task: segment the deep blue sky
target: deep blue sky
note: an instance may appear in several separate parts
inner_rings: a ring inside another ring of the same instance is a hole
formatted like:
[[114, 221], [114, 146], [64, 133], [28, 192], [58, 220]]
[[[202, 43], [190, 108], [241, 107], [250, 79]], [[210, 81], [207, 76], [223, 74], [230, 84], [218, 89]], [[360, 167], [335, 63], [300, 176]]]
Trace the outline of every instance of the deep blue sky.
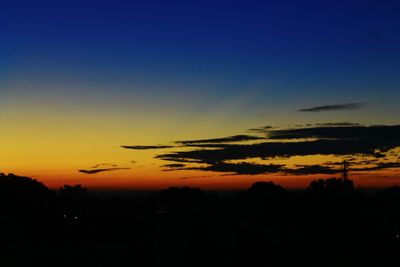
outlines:
[[117, 93], [124, 94], [134, 87], [151, 88], [147, 93], [155, 96], [166, 90], [175, 95], [191, 93], [213, 99], [222, 99], [227, 96], [241, 94], [246, 90], [256, 95], [253, 106], [281, 104], [293, 110], [301, 107], [346, 102], [378, 102], [390, 104], [394, 95], [398, 98], [400, 59], [400, 4], [396, 1], [2, 1], [0, 8], [1, 39], [0, 46], [0, 76], [6, 81], [29, 81], [36, 80], [67, 83], [68, 81], [92, 87], [107, 85], [104, 95]]

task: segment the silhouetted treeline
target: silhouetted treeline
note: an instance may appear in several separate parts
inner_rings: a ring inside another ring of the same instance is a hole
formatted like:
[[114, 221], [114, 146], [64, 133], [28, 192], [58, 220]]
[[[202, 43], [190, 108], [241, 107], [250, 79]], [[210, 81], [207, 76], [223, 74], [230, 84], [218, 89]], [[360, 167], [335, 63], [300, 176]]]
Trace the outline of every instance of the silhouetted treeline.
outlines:
[[[187, 187], [173, 187], [147, 196], [113, 197], [98, 197], [80, 185], [66, 185], [56, 192], [50, 190], [41, 183], [31, 178], [0, 174], [0, 245], [4, 251], [9, 251], [7, 259], [28, 266], [52, 265], [57, 260], [56, 266], [158, 266], [395, 266], [392, 262], [399, 263], [396, 256], [400, 249], [400, 188], [396, 186], [382, 190], [373, 195], [354, 190], [352, 181], [334, 178], [314, 181], [302, 192], [291, 192], [271, 182], [256, 182], [248, 189], [233, 194], [221, 195]], [[30, 258], [12, 257], [17, 250], [29, 254]], [[40, 252], [51, 251], [44, 264]]]

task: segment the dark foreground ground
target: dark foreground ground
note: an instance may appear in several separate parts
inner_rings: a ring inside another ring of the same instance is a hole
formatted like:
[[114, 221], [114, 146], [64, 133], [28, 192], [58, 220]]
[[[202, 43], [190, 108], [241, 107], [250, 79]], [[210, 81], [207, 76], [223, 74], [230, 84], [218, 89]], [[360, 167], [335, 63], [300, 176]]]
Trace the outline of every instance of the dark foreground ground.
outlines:
[[[289, 249], [286, 247], [264, 248], [263, 255], [247, 255], [241, 254], [237, 255], [227, 254], [220, 256], [226, 259], [216, 258], [211, 258], [202, 252], [197, 253], [198, 258], [192, 259], [185, 256], [178, 252], [174, 252], [166, 261], [156, 254], [149, 256], [154, 258], [149, 258], [132, 247], [36, 247], [26, 247], [24, 248], [7, 248], [3, 250], [4, 256], [1, 261], [4, 266], [97, 266], [330, 266], [398, 266], [399, 258], [399, 254], [397, 250], [366, 250], [344, 251], [340, 253], [323, 249], [314, 249], [310, 250], [302, 248], [293, 248]], [[249, 261], [248, 256], [253, 257]]]
[[266, 182], [257, 183], [247, 190], [228, 196], [221, 196], [190, 188], [172, 188], [144, 197], [98, 197], [88, 194], [84, 188], [77, 186], [72, 187], [66, 186], [58, 192], [51, 191], [41, 184], [28, 178], [3, 175], [0, 179], [0, 266], [400, 266], [400, 190], [396, 186], [369, 196], [355, 190], [339, 179], [315, 183], [303, 192], [289, 193], [279, 186]]

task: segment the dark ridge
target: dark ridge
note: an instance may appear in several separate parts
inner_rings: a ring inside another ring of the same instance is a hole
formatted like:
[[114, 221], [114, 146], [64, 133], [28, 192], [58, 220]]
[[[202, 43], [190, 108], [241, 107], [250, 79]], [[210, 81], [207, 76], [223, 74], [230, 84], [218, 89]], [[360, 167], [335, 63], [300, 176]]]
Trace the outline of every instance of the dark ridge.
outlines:
[[400, 191], [398, 187], [389, 188], [370, 195], [354, 189], [352, 181], [345, 175], [339, 178], [319, 179], [312, 181], [307, 189], [300, 191], [287, 191], [281, 186], [272, 182], [262, 181], [252, 184], [247, 190], [233, 191], [229, 194], [218, 194], [188, 187], [173, 187], [157, 192], [132, 195], [98, 195], [91, 193], [81, 185], [65, 185], [56, 193], [34, 179], [12, 175], [0, 174], [0, 245], [2, 249], [2, 262], [8, 266], [55, 266], [89, 266], [122, 266], [319, 266], [394, 266], [385, 263], [397, 261], [400, 244], [400, 220], [397, 212], [400, 208]]

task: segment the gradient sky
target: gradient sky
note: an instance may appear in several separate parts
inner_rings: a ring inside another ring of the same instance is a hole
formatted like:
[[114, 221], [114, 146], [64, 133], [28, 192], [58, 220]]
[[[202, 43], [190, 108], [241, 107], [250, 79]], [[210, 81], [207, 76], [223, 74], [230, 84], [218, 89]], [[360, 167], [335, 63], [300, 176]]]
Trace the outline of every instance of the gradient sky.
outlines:
[[[61, 1], [2, 1], [0, 5], [0, 148], [0, 171], [34, 177], [51, 187], [79, 183], [89, 187], [146, 189], [180, 185], [200, 186], [206, 188], [240, 188], [259, 180], [272, 180], [288, 187], [301, 187], [317, 177], [326, 177], [326, 174], [291, 175], [279, 172], [250, 175], [190, 169], [165, 171], [164, 164], [173, 164], [155, 156], [177, 150], [188, 150], [188, 147], [157, 149], [123, 149], [122, 145], [133, 146], [175, 145], [174, 141], [216, 138], [252, 133], [249, 129], [270, 125], [282, 129], [320, 123], [350, 122], [365, 125], [400, 125], [400, 18], [400, 3], [396, 1], [137, 1]], [[397, 183], [399, 167], [351, 174], [358, 186], [385, 186]], [[329, 155], [322, 159], [320, 155], [286, 158], [294, 164], [318, 164], [329, 161], [340, 161], [346, 157]], [[96, 173], [78, 171], [95, 169], [115, 169]], [[260, 163], [259, 159], [253, 157], [249, 162]], [[269, 164], [277, 159], [262, 160]], [[391, 155], [398, 154], [395, 148]]]

